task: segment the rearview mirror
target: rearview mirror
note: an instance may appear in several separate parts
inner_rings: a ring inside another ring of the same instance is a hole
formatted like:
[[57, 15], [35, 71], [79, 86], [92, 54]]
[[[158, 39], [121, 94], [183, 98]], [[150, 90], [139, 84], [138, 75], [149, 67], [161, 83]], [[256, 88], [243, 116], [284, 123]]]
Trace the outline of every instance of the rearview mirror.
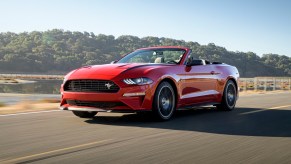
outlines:
[[111, 62], [110, 63], [110, 64], [114, 64], [118, 61], [113, 61]]

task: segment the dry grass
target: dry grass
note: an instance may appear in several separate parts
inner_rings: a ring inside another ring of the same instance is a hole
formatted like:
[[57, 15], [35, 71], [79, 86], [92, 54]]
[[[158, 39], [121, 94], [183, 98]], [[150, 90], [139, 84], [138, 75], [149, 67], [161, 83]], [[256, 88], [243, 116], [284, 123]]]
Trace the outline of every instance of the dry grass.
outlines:
[[1, 78], [0, 76], [0, 84], [20, 84], [29, 83], [33, 83], [36, 81], [25, 80], [19, 79], [5, 78]]
[[60, 103], [60, 100], [58, 99], [43, 99], [38, 101], [40, 103]]
[[0, 103], [0, 107], [2, 107], [6, 106], [5, 103], [1, 102]]
[[26, 102], [21, 102], [17, 104], [14, 105], [6, 106], [0, 108], [0, 115], [5, 114], [23, 113], [24, 112], [32, 112], [48, 110], [57, 110], [59, 106], [59, 103], [41, 103], [37, 102], [25, 101]]
[[8, 84], [6, 83], [10, 84], [8, 83], [14, 84], [15, 83], [19, 83], [16, 79], [4, 78], [0, 78], [0, 84]]
[[51, 98], [52, 99], [45, 99], [34, 101], [23, 100], [23, 101], [18, 103], [14, 105], [7, 105], [3, 103], [0, 102], [0, 115], [7, 114], [11, 114], [27, 112], [32, 112], [48, 110], [57, 110], [59, 106], [60, 102], [60, 100]]

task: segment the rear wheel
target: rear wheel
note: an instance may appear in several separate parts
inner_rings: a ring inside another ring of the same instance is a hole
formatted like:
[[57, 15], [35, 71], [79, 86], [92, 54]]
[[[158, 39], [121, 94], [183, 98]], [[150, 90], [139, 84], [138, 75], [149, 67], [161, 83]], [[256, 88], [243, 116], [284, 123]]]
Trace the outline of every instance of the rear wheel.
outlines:
[[234, 109], [235, 107], [236, 102], [237, 98], [237, 92], [236, 87], [233, 81], [229, 80], [226, 85], [224, 90], [221, 104], [217, 105], [217, 108], [221, 110], [230, 111]]
[[81, 118], [90, 118], [94, 117], [97, 113], [98, 112], [94, 112], [82, 111], [72, 111], [74, 115], [75, 115]]
[[154, 96], [153, 109], [155, 116], [160, 120], [164, 120], [162, 121], [168, 120], [171, 118], [174, 112], [176, 104], [175, 95], [175, 93], [172, 86], [167, 82], [162, 82], [157, 88]]

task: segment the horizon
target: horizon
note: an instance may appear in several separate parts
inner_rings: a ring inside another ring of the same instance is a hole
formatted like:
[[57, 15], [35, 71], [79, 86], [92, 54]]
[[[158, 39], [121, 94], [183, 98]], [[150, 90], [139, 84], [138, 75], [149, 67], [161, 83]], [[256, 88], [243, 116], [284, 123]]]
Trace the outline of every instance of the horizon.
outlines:
[[98, 34], [112, 35], [116, 38], [123, 35], [130, 35], [142, 38], [147, 36], [171, 38], [172, 39], [197, 42], [201, 45], [205, 45], [212, 43], [218, 46], [226, 48], [229, 51], [252, 52], [261, 57], [264, 54], [276, 54], [291, 57], [291, 48], [289, 45], [291, 38], [290, 30], [291, 22], [287, 21], [291, 16], [291, 2], [286, 0], [278, 1], [271, 0], [265, 1], [259, 0], [254, 2], [249, 0], [236, 2], [225, 0], [217, 2], [213, 0], [201, 1], [183, 1], [183, 3], [176, 0], [167, 1], [163, 0], [158, 2], [151, 0], [146, 2], [144, 1], [137, 2], [132, 0], [127, 0], [117, 1], [111, 0], [104, 2], [87, 0], [80, 2], [73, 2], [66, 0], [60, 2], [55, 0], [47, 1], [26, 0], [28, 1], [12, 0], [10, 1], [2, 2], [0, 13], [0, 20], [2, 20], [0, 32], [12, 32], [16, 33], [38, 31], [45, 31], [55, 29], [63, 29], [66, 31], [92, 32]]

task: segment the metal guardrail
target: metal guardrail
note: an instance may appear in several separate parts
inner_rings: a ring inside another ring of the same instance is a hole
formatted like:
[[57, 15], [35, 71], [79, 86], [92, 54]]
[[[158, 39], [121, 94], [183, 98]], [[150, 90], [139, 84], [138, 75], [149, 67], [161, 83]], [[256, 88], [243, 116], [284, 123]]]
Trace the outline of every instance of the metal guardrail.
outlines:
[[266, 91], [285, 90], [291, 90], [291, 77], [256, 77], [254, 78], [240, 78], [239, 83], [240, 91], [245, 91], [249, 90], [258, 91]]

